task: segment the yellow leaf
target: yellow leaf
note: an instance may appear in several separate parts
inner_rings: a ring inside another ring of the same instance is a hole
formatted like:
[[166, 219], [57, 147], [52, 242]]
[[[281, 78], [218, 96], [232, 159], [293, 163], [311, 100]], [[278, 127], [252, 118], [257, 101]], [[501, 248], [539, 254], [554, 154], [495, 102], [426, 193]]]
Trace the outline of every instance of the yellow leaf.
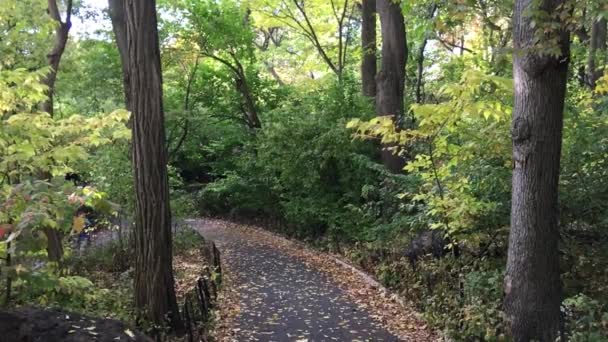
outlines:
[[85, 224], [85, 220], [84, 216], [76, 216], [78, 217], [74, 217], [73, 222], [72, 228], [75, 233], [79, 233], [83, 231]]

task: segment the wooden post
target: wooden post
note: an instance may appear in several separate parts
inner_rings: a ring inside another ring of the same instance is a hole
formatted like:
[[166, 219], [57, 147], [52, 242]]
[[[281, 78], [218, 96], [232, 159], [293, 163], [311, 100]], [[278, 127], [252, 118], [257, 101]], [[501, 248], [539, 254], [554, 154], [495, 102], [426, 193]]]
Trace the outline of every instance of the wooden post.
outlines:
[[194, 338], [192, 328], [192, 316], [190, 312], [188, 302], [189, 304], [189, 299], [187, 295], [183, 306], [184, 318], [188, 336], [188, 341], [190, 342], [194, 342]]
[[221, 282], [221, 277], [222, 269], [221, 271], [220, 253], [218, 249], [215, 244], [216, 243], [212, 243], [213, 261], [213, 265], [215, 268], [215, 272], [217, 272], [220, 276], [220, 280]]
[[208, 311], [209, 311], [208, 298], [205, 293], [203, 289], [203, 282], [201, 278], [199, 278], [197, 282], [197, 292], [202, 315], [202, 320], [204, 323], [207, 319]]

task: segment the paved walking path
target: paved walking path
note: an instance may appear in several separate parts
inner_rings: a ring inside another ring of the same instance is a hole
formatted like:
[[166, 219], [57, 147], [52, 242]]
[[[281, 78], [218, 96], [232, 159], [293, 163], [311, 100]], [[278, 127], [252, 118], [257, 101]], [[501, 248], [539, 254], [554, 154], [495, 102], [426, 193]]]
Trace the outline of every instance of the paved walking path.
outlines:
[[211, 220], [196, 220], [189, 223], [205, 237], [215, 241], [222, 254], [223, 270], [230, 275], [232, 284], [237, 290], [240, 307], [233, 329], [234, 340], [241, 341], [399, 341], [396, 337], [382, 327], [366, 312], [350, 300], [343, 290], [322, 273], [314, 269], [300, 260], [277, 249], [272, 246], [248, 237], [246, 233], [228, 228], [219, 221]]

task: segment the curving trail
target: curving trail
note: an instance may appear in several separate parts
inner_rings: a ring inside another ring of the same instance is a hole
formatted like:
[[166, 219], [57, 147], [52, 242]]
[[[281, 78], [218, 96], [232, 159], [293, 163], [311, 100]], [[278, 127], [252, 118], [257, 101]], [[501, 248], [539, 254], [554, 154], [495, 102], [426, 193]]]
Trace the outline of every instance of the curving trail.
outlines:
[[231, 286], [237, 290], [240, 309], [231, 328], [232, 336], [227, 340], [244, 341], [397, 341], [400, 340], [384, 328], [357, 304], [353, 303], [340, 287], [323, 274], [295, 257], [273, 247], [270, 241], [266, 242], [248, 235], [246, 231], [231, 229], [221, 221], [204, 219], [188, 222], [206, 238], [215, 241], [222, 254], [222, 260], [231, 279]]

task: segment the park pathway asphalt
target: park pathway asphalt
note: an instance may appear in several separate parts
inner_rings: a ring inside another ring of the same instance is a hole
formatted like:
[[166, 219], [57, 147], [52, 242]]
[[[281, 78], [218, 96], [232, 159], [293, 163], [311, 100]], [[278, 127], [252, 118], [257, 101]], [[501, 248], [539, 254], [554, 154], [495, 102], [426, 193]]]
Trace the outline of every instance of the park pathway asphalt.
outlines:
[[243, 341], [399, 341], [397, 337], [391, 334], [351, 300], [341, 288], [322, 273], [294, 257], [274, 248], [271, 243], [248, 238], [247, 234], [230, 228], [217, 220], [202, 219], [190, 220], [189, 224], [203, 235], [206, 239], [215, 241], [222, 256], [223, 272], [230, 276], [232, 287], [236, 289], [240, 309], [234, 320], [232, 335], [228, 340]]

